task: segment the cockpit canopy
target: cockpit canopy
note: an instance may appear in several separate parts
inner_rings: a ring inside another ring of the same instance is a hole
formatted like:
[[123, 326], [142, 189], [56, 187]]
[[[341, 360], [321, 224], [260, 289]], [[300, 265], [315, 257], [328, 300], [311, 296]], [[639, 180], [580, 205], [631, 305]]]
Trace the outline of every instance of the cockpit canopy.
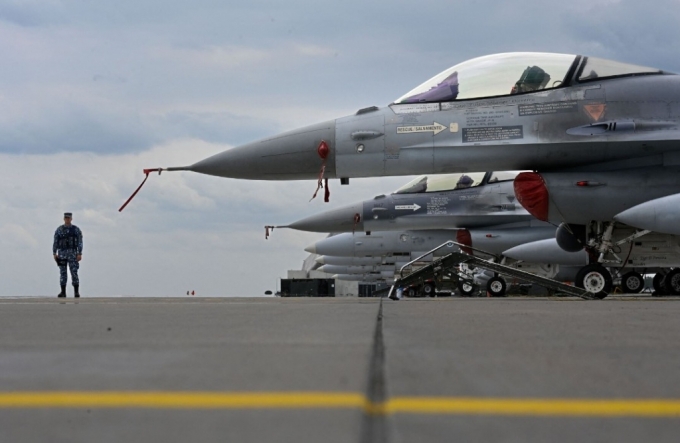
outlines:
[[658, 69], [628, 64], [592, 57], [584, 57], [566, 54], [540, 53], [503, 53], [476, 58], [453, 66], [415, 88], [396, 100], [394, 104], [424, 103], [471, 99], [517, 94], [552, 89], [568, 83], [574, 73], [576, 81], [583, 82], [599, 79], [632, 75], [657, 74], [669, 74]]
[[394, 194], [406, 194], [427, 193], [447, 191], [476, 187], [481, 185], [513, 180], [521, 171], [495, 171], [493, 172], [463, 173], [464, 174], [426, 175], [420, 176], [414, 179], [394, 192]]

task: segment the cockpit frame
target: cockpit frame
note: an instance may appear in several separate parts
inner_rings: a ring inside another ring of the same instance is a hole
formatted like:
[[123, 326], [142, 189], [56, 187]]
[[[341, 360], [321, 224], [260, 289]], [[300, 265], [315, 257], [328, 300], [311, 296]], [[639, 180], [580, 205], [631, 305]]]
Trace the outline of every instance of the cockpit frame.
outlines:
[[[592, 78], [580, 78], [590, 58], [586, 56], [578, 55], [574, 55], [574, 59], [562, 79], [552, 79], [554, 84], [560, 82], [551, 87], [528, 91], [509, 92], [505, 94], [490, 95], [486, 96], [463, 98], [457, 98], [458, 92], [456, 92], [456, 98], [451, 99], [415, 101], [404, 101], [411, 98], [425, 93], [412, 94], [414, 91], [443, 74], [460, 65], [466, 62], [456, 65], [442, 72], [436, 76], [413, 89], [390, 104], [389, 106], [407, 104], [461, 102], [468, 101], [492, 99], [511, 96], [515, 96], [538, 93], [546, 91], [552, 91], [580, 84], [596, 81], [601, 81], [627, 77], [650, 75], [675, 75], [674, 73], [642, 66], [632, 65], [628, 66], [641, 68], [646, 71], [625, 73], [618, 75], [613, 75], [599, 76]], [[564, 56], [568, 54], [554, 54], [534, 53], [538, 56], [544, 56], [548, 55], [559, 56]], [[524, 53], [510, 53], [506, 54], [496, 54], [499, 56], [505, 55], [522, 54]], [[596, 59], [604, 62], [613, 61], [602, 59]], [[448, 75], [457, 74], [457, 71], [453, 71]], [[621, 67], [629, 64], [620, 63]], [[451, 86], [456, 86], [457, 91], [458, 84]]]

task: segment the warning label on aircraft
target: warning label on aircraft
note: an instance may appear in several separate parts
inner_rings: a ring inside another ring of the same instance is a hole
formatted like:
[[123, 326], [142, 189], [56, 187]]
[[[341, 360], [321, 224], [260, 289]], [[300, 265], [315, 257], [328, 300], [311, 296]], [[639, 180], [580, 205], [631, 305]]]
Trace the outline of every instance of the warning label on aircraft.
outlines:
[[409, 210], [416, 211], [422, 207], [415, 203], [411, 205], [395, 205], [395, 210]]
[[448, 197], [432, 197], [430, 201], [427, 204], [427, 215], [444, 215], [448, 213], [448, 209], [449, 199]]
[[606, 104], [602, 103], [595, 103], [593, 104], [588, 104], [583, 106], [584, 111], [586, 112], [593, 121], [599, 121], [605, 113], [606, 109]]
[[434, 121], [434, 124], [430, 125], [406, 126], [401, 126], [397, 127], [397, 134], [420, 133], [431, 132], [435, 135], [447, 129], [447, 127]]
[[523, 138], [523, 126], [496, 126], [492, 127], [463, 128], [462, 133], [462, 139], [463, 143], [468, 143], [492, 141], [503, 141]]
[[424, 103], [422, 104], [415, 104], [393, 105], [390, 106], [393, 111], [397, 114], [409, 114], [431, 112], [440, 111], [440, 103]]
[[519, 116], [527, 116], [536, 115], [553, 114], [571, 112], [576, 112], [578, 109], [578, 105], [577, 101], [562, 101], [560, 102], [536, 103], [518, 105], [518, 112]]

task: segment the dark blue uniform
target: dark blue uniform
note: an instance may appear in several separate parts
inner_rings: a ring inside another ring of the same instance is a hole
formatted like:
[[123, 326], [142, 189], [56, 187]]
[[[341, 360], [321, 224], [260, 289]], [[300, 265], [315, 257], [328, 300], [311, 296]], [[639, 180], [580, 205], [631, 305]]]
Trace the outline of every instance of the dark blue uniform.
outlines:
[[68, 226], [62, 225], [55, 230], [53, 246], [53, 254], [57, 254], [59, 258], [58, 262], [60, 271], [60, 284], [62, 287], [66, 286], [68, 278], [67, 275], [67, 264], [70, 270], [72, 283], [76, 288], [79, 284], [78, 272], [79, 266], [77, 259], [77, 255], [82, 255], [83, 245], [83, 238], [81, 230], [77, 226], [73, 225]]

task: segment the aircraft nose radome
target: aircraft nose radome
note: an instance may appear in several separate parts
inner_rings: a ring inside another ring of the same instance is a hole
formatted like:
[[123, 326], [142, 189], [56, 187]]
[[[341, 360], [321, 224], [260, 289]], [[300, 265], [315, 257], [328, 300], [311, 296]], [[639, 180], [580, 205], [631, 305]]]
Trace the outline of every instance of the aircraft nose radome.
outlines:
[[312, 254], [316, 254], [316, 243], [313, 244], [304, 248], [304, 252], [305, 251]]
[[318, 232], [342, 232], [363, 231], [362, 211], [363, 207], [362, 203], [358, 203], [352, 205], [328, 211], [305, 218], [294, 222], [288, 225], [289, 228], [303, 231]]
[[320, 256], [315, 259], [315, 262], [324, 265], [325, 263], [325, 256]]
[[319, 147], [322, 141], [326, 143], [329, 149], [325, 163], [325, 178], [335, 178], [335, 160], [334, 156], [335, 134], [335, 120], [321, 123], [285, 133], [266, 139], [233, 148], [198, 162], [188, 168], [192, 171], [205, 174], [232, 178], [262, 180], [277, 180], [314, 179], [318, 178], [323, 162], [319, 152]]
[[[345, 257], [350, 257], [354, 255], [354, 240], [351, 234], [339, 234], [319, 241], [313, 245], [314, 249], [314, 253], [321, 255], [327, 255]], [[305, 250], [310, 252], [310, 248]]]

